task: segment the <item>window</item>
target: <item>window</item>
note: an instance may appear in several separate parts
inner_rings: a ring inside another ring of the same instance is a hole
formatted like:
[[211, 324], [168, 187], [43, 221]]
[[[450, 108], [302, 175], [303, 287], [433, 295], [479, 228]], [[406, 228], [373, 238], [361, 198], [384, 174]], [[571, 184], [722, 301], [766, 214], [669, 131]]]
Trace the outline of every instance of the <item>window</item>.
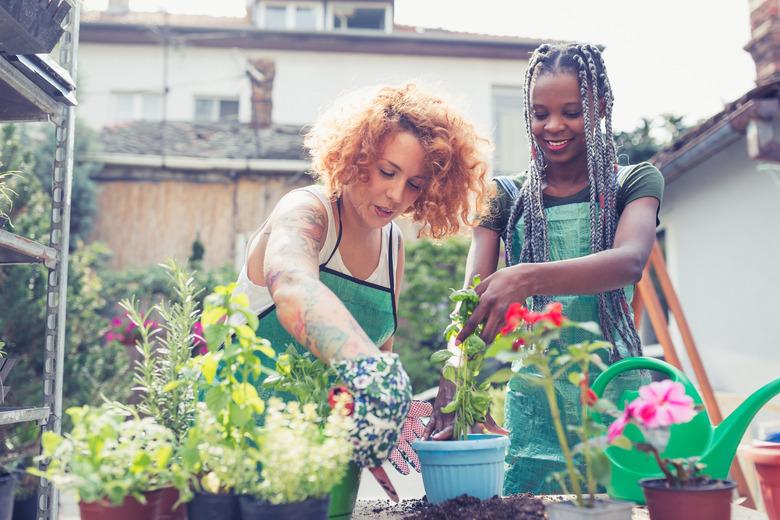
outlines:
[[494, 175], [516, 174], [521, 172], [527, 167], [529, 151], [524, 119], [524, 104], [523, 89], [519, 87], [494, 87], [492, 95], [493, 103], [493, 121], [495, 130], [494, 141], [495, 145], [494, 166]]
[[389, 6], [383, 6], [379, 7], [356, 3], [340, 3], [333, 5], [332, 18], [332, 25], [335, 30], [370, 30], [389, 31], [392, 23], [388, 21], [389, 13]]
[[275, 30], [290, 30], [313, 31], [323, 28], [323, 14], [321, 2], [313, 2], [301, 1], [299, 2], [264, 2], [260, 22], [260, 26], [266, 29]]
[[266, 6], [265, 11], [265, 20], [264, 27], [268, 29], [283, 30], [287, 28], [287, 6]]
[[138, 92], [113, 92], [114, 104], [114, 122], [118, 123], [135, 120], [141, 120], [158, 121], [162, 119], [162, 96], [160, 93]]
[[312, 7], [295, 7], [295, 29], [302, 30], [314, 30], [318, 29], [318, 18], [316, 10]]
[[226, 99], [203, 97], [199, 97], [195, 99], [195, 114], [194, 121], [199, 122], [232, 121], [238, 121], [239, 101], [234, 99]]

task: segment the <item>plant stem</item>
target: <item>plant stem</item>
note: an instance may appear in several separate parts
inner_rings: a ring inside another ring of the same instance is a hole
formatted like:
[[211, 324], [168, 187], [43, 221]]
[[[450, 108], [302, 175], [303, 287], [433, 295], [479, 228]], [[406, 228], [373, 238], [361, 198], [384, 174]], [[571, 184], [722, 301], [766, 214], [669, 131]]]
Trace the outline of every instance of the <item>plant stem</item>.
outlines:
[[647, 443], [638, 443], [636, 446], [638, 450], [647, 453], [651, 453], [656, 460], [657, 464], [665, 476], [666, 480], [670, 485], [674, 485], [674, 477], [669, 471], [655, 446], [651, 444]]
[[562, 424], [556, 396], [551, 372], [548, 366], [545, 364], [540, 367], [543, 373], [543, 385], [550, 408], [551, 415], [561, 449], [566, 463], [567, 471], [570, 476], [572, 488], [576, 496], [576, 500], [578, 507], [583, 507], [582, 491], [576, 473], [572, 456]]

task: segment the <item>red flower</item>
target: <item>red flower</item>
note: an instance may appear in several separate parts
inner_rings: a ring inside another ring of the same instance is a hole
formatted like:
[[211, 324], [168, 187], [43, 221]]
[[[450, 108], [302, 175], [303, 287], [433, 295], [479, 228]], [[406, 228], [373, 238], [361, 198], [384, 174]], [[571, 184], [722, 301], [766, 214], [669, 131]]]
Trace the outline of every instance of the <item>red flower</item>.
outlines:
[[347, 387], [343, 385], [337, 385], [330, 389], [328, 397], [328, 403], [331, 408], [335, 408], [338, 399], [342, 394], [346, 394], [345, 402], [346, 400], [345, 408], [350, 416], [354, 413], [354, 399], [351, 393]]
[[542, 315], [542, 319], [547, 319], [553, 323], [556, 327], [560, 327], [563, 323], [564, 317], [562, 313], [562, 304], [559, 302], [552, 302], [546, 306]]
[[520, 347], [524, 346], [526, 341], [522, 338], [518, 338], [513, 341], [511, 349], [516, 352], [519, 351]]
[[598, 400], [598, 397], [594, 390], [587, 384], [587, 379], [583, 379], [580, 383], [581, 391], [581, 399], [582, 403], [588, 406], [594, 406]]
[[527, 321], [526, 319], [528, 312], [526, 308], [519, 303], [515, 302], [510, 305], [505, 314], [505, 324], [500, 333], [504, 335], [511, 333], [519, 326], [522, 321]]

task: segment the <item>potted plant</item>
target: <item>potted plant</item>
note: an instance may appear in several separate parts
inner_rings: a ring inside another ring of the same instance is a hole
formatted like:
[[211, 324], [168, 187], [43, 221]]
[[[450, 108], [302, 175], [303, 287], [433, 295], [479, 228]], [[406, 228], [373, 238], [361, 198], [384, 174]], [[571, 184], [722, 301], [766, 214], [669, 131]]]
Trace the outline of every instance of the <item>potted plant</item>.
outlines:
[[[254, 453], [260, 443], [258, 421], [266, 406], [252, 383], [264, 373], [272, 376], [275, 372], [263, 366], [259, 354], [275, 358], [275, 353], [267, 341], [256, 336], [257, 317], [248, 310], [248, 299], [242, 294], [233, 294], [232, 286], [218, 286], [205, 300], [201, 324], [208, 352], [190, 360], [187, 369], [198, 375], [198, 392], [203, 401], [196, 412], [194, 424], [188, 429], [179, 453], [184, 477], [179, 480], [179, 490], [184, 501], [190, 501], [187, 505], [189, 520], [239, 518], [237, 486], [251, 475], [255, 481], [259, 476]], [[243, 315], [244, 323], [240, 325], [232, 317]]]
[[82, 520], [122, 519], [155, 518], [160, 489], [170, 484], [171, 478], [169, 464], [173, 450], [173, 432], [149, 418], [140, 418], [133, 409], [116, 403], [110, 403], [97, 408], [86, 406], [67, 409], [73, 425], [71, 432], [64, 435], [44, 431], [42, 439], [43, 453], [37, 460], [46, 460], [46, 471], [28, 467], [30, 473], [48, 479], [61, 490], [76, 492]]
[[[301, 352], [295, 347], [289, 344], [286, 352], [278, 357], [276, 364], [277, 375], [267, 377], [262, 386], [269, 388], [279, 395], [291, 397], [302, 406], [310, 403], [315, 405], [318, 416], [322, 419], [322, 427], [336, 401], [337, 395], [345, 392], [343, 387], [333, 385], [337, 375], [331, 368], [308, 352]], [[328, 514], [329, 519], [349, 517], [354, 509], [359, 491], [361, 469], [359, 465], [350, 461], [344, 476], [330, 491], [330, 504]]]
[[[130, 339], [140, 358], [135, 362], [134, 389], [139, 395], [138, 410], [144, 415], [152, 417], [175, 434], [175, 444], [179, 444], [186, 435], [195, 417], [196, 389], [198, 373], [188, 365], [196, 339], [193, 333], [194, 325], [198, 320], [197, 297], [199, 292], [194, 285], [193, 277], [171, 259], [164, 265], [176, 299], [169, 301], [162, 301], [143, 315], [134, 299], [124, 300], [119, 305], [125, 310], [129, 323], [125, 325], [121, 320], [114, 319], [112, 330], [107, 333], [113, 340], [124, 342]], [[178, 506], [179, 494], [175, 487], [169, 487], [162, 490], [159, 520], [183, 520], [186, 508]], [[161, 318], [160, 324], [150, 318], [153, 313]]]
[[280, 520], [319, 519], [325, 520], [328, 516], [330, 491], [345, 475], [352, 452], [350, 434], [353, 424], [349, 416], [350, 412], [351, 396], [346, 392], [336, 398], [333, 410], [326, 417], [324, 425], [317, 413], [317, 404], [311, 403], [301, 405], [293, 400], [286, 404], [276, 397], [269, 400], [264, 426], [261, 431], [257, 450], [253, 450], [258, 466], [263, 469], [260, 477], [248, 478], [239, 486], [242, 493], [240, 498], [241, 516], [243, 520], [256, 520], [271, 518]]
[[[491, 400], [489, 392], [491, 379], [480, 381], [478, 377], [485, 361], [487, 346], [479, 337], [481, 327], [453, 350], [439, 350], [430, 357], [434, 363], [445, 363], [443, 377], [455, 384], [455, 393], [452, 401], [442, 408], [443, 413], [455, 413], [453, 441], [415, 440], [413, 446], [419, 457], [426, 495], [429, 502], [436, 504], [465, 493], [484, 500], [501, 493], [504, 477], [504, 459], [508, 441], [507, 436], [494, 434], [469, 434], [470, 425], [486, 422]], [[450, 343], [471, 315], [479, 300], [474, 287], [480, 283], [479, 277], [475, 277], [470, 287], [452, 292], [450, 299], [458, 305], [451, 315], [451, 323], [444, 332], [445, 339]], [[451, 358], [457, 359], [457, 363], [451, 363]]]
[[[565, 494], [574, 494], [574, 500], [548, 504], [547, 510], [550, 520], [590, 518], [625, 520], [631, 519], [633, 503], [596, 498], [598, 487], [609, 481], [610, 464], [604, 452], [606, 428], [595, 417], [598, 412], [614, 409], [614, 405], [604, 399], [599, 399], [589, 385], [590, 375], [597, 369], [607, 368], [598, 353], [612, 347], [608, 342], [596, 340], [567, 345], [560, 342], [561, 331], [568, 328], [578, 328], [600, 336], [600, 329], [597, 323], [572, 321], [562, 314], [562, 304], [553, 301], [542, 312], [532, 312], [519, 303], [512, 303], [505, 314], [505, 325], [487, 353], [516, 367], [522, 366], [534, 369], [534, 375], [524, 375], [530, 382], [541, 387], [545, 394], [556, 434], [564, 458], [566, 470], [548, 476], [557, 481]], [[580, 389], [580, 424], [563, 424], [554, 382], [564, 378]], [[575, 432], [579, 442], [572, 447], [566, 430]]]
[[769, 517], [774, 518], [780, 517], [780, 443], [769, 441], [754, 441], [752, 445], [740, 446], [739, 453], [747, 460], [754, 463], [762, 495], [764, 507]]
[[617, 418], [609, 427], [608, 438], [611, 443], [623, 449], [634, 449], [654, 459], [664, 478], [644, 479], [640, 481], [646, 500], [651, 519], [660, 520], [684, 518], [688, 520], [728, 520], [731, 515], [731, 497], [736, 484], [729, 480], [712, 479], [703, 474], [704, 465], [698, 462], [698, 458], [672, 458], [665, 456], [664, 451], [669, 440], [671, 425], [688, 423], [696, 416], [698, 411], [692, 398], [686, 394], [684, 386], [678, 382], [665, 380], [651, 383], [640, 388], [638, 398], [627, 404], [623, 412], [612, 411]]

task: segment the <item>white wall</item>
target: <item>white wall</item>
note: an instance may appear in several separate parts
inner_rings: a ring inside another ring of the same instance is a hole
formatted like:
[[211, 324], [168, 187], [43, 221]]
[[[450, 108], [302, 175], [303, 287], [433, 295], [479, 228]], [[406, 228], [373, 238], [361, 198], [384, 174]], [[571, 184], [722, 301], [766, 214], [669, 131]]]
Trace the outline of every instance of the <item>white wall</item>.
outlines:
[[[169, 50], [169, 88], [167, 115], [169, 120], [192, 120], [194, 113], [194, 99], [196, 95], [240, 97], [240, 120], [250, 120], [250, 85], [244, 70], [248, 58], [274, 59], [276, 66], [273, 105], [273, 120], [278, 123], [301, 124], [313, 122], [319, 110], [328, 105], [340, 94], [360, 87], [413, 80], [447, 94], [475, 124], [482, 133], [492, 138], [493, 121], [491, 93], [494, 86], [522, 86], [526, 61], [520, 61], [410, 56], [220, 49], [181, 47]], [[161, 49], [156, 46], [109, 45], [85, 43], [79, 49], [80, 116], [95, 128], [112, 124], [114, 111], [110, 92], [140, 90], [161, 91], [163, 87], [163, 62]], [[517, 143], [526, 151], [527, 143]]]
[[[669, 270], [711, 382], [716, 391], [729, 392], [745, 395], [780, 375], [780, 201], [780, 173], [771, 174], [757, 169], [758, 163], [747, 158], [744, 138], [667, 185], [661, 218], [666, 234]], [[682, 350], [682, 341], [677, 341], [678, 348]]]

